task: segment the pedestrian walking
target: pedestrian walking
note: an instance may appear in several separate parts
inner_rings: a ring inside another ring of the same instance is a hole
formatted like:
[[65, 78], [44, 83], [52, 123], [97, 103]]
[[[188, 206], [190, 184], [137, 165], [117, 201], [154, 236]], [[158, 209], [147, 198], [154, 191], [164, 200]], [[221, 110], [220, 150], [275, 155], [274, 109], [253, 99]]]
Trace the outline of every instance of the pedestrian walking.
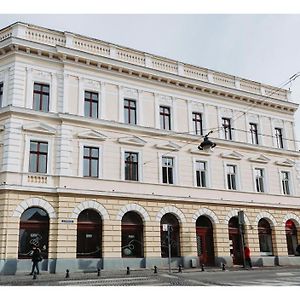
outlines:
[[252, 265], [250, 253], [250, 248], [246, 245], [245, 244], [244, 248], [245, 262], [248, 263], [249, 267], [252, 268]]
[[39, 274], [39, 268], [38, 263], [42, 260], [41, 253], [40, 249], [37, 247], [35, 246], [34, 245], [31, 253], [32, 259], [32, 269], [30, 275], [33, 275], [36, 268], [36, 274]]

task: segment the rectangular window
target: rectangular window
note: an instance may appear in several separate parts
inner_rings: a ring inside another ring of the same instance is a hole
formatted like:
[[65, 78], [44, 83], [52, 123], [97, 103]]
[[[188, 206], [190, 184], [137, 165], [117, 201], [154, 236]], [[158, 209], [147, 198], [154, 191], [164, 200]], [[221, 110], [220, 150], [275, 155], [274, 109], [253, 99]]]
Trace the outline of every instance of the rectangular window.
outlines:
[[3, 101], [3, 82], [0, 82], [0, 107], [2, 107]]
[[231, 123], [231, 119], [227, 118], [222, 118], [222, 125], [224, 132], [224, 139], [228, 140], [232, 140], [232, 132]]
[[202, 161], [196, 161], [196, 183], [198, 187], [207, 187], [207, 166], [206, 162]]
[[33, 100], [33, 109], [37, 111], [49, 112], [49, 105], [50, 89], [49, 84], [34, 83]]
[[83, 157], [84, 161], [83, 174], [84, 177], [95, 177], [97, 178], [99, 174], [99, 148], [95, 147], [90, 147], [84, 146], [84, 152]]
[[38, 173], [47, 173], [47, 168], [48, 148], [48, 142], [30, 141], [30, 146], [29, 167], [29, 172]]
[[131, 100], [125, 99], [124, 102], [124, 122], [127, 124], [137, 124], [136, 112], [136, 102], [135, 100]]
[[172, 184], [174, 183], [174, 159], [171, 157], [162, 157], [162, 177], [163, 183]]
[[170, 130], [171, 130], [171, 118], [170, 107], [162, 106], [160, 106], [160, 125], [161, 129]]
[[95, 92], [85, 91], [84, 108], [84, 113], [85, 117], [98, 118], [98, 93]]
[[255, 168], [255, 180], [256, 192], [263, 192], [265, 191], [264, 186], [264, 169], [259, 168]]
[[276, 144], [277, 148], [283, 148], [283, 142], [282, 129], [280, 128], [275, 128], [275, 134]]
[[258, 135], [257, 124], [253, 123], [249, 123], [250, 129], [251, 143], [254, 144], [258, 144]]
[[130, 152], [125, 152], [125, 180], [139, 181], [138, 166], [138, 153]]
[[202, 120], [202, 114], [198, 112], [193, 112], [192, 114], [192, 118], [194, 130], [194, 134], [199, 135], [203, 135]]
[[281, 181], [283, 194], [288, 195], [292, 194], [291, 193], [290, 186], [290, 176], [289, 172], [285, 171], [281, 171]]
[[237, 189], [237, 185], [236, 178], [237, 177], [236, 170], [236, 166], [234, 165], [228, 165], [226, 166], [227, 176], [227, 188], [230, 190], [235, 190]]

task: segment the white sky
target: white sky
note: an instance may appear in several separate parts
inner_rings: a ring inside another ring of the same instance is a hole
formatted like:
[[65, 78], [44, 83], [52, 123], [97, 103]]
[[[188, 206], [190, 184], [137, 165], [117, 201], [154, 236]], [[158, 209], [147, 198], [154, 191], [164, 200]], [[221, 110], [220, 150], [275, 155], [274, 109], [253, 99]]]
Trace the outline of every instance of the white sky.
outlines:
[[[175, 14], [93, 14], [53, 14], [49, 15], [31, 14], [6, 14], [0, 16], [0, 29], [16, 21], [21, 21], [63, 31], [70, 31], [125, 46], [207, 68], [264, 83], [279, 86], [300, 70], [300, 61], [299, 57], [300, 49], [299, 31], [300, 27], [300, 15], [258, 14], [187, 14], [183, 15]], [[284, 87], [292, 89], [292, 102], [300, 103], [300, 77], [291, 84]], [[300, 108], [295, 116], [296, 122], [296, 139], [300, 141]], [[95, 12], [100, 13], [104, 11], [96, 5]], [[27, 7], [22, 11], [28, 11]]]

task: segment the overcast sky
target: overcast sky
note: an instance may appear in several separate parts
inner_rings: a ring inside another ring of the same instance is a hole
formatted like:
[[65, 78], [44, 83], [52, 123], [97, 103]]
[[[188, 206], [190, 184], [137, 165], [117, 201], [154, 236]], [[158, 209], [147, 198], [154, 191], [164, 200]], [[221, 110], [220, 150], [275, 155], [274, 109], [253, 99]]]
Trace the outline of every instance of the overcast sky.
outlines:
[[[228, 14], [218, 15], [209, 14], [185, 15], [107, 15], [19, 15], [7, 15], [0, 15], [0, 28], [5, 27], [16, 21], [21, 21], [63, 31], [70, 31], [158, 55], [237, 76], [272, 85], [279, 86], [300, 70], [300, 40], [299, 36], [300, 22], [300, 15], [232, 15]], [[300, 104], [300, 77], [284, 88], [291, 88], [292, 94], [292, 100]], [[300, 109], [296, 115], [296, 132], [297, 140], [300, 140]]]

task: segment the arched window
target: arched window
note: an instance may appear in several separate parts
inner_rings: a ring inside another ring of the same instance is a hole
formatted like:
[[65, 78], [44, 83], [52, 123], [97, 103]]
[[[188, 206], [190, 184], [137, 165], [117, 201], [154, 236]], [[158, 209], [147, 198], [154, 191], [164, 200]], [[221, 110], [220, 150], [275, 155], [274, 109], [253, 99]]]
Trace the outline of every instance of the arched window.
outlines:
[[179, 257], [180, 255], [180, 246], [179, 229], [180, 229], [178, 220], [177, 219], [173, 214], [169, 213], [166, 213], [161, 219], [161, 256], [164, 257], [168, 257], [168, 232], [164, 230], [164, 226], [162, 225], [171, 225], [171, 232], [170, 236], [171, 244], [171, 257]]
[[259, 220], [258, 225], [258, 231], [259, 239], [260, 251], [262, 255], [273, 255], [272, 235], [272, 230], [270, 224], [266, 219], [263, 218]]
[[229, 221], [228, 225], [228, 229], [230, 245], [230, 254], [233, 260], [233, 264], [238, 265], [244, 264], [243, 263], [243, 249], [241, 233], [239, 227], [238, 217], [234, 215]]
[[196, 224], [196, 229], [197, 247], [197, 251], [199, 259], [200, 264], [209, 265], [214, 265], [214, 254], [213, 233], [213, 227], [211, 222], [209, 218], [205, 216], [201, 216], [197, 219]]
[[46, 211], [41, 208], [37, 207], [31, 207], [24, 211], [20, 219], [19, 241], [18, 254], [18, 258], [22, 259], [27, 258], [31, 258], [31, 252], [33, 246], [37, 246], [41, 251], [41, 253], [44, 259], [48, 259], [48, 249], [49, 227], [49, 217]]
[[131, 211], [126, 213], [125, 213], [122, 219], [122, 257], [127, 258], [133, 257], [138, 258], [144, 257], [144, 252], [143, 229], [143, 221], [141, 217], [136, 213]]
[[297, 235], [297, 229], [294, 222], [291, 220], [287, 220], [285, 226], [286, 236], [288, 252], [288, 255], [295, 255], [296, 253], [296, 248], [298, 244]]
[[101, 217], [98, 212], [92, 209], [86, 209], [81, 212], [78, 217], [77, 224], [77, 258], [100, 258], [102, 254], [101, 244], [102, 240], [102, 222]]

